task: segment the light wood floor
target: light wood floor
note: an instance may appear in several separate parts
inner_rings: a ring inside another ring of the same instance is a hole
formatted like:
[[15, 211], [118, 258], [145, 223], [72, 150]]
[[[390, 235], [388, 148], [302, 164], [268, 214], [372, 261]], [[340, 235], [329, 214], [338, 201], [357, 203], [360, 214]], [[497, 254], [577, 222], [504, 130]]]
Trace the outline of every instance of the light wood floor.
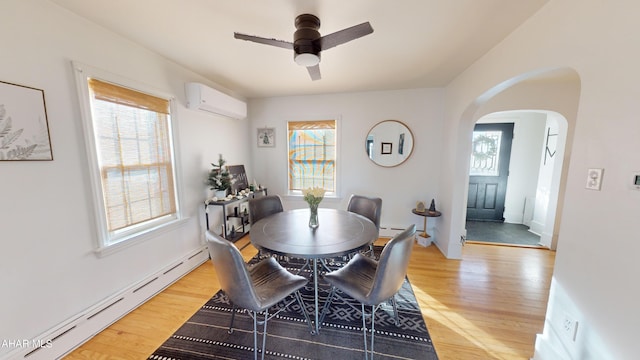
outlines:
[[[473, 244], [467, 244], [463, 250], [463, 260], [447, 260], [434, 245], [425, 248], [415, 244], [408, 274], [440, 360], [503, 359], [528, 359], [533, 355], [535, 335], [542, 332], [555, 254], [547, 250]], [[207, 262], [78, 348], [64, 359], [145, 359], [206, 302], [219, 288], [211, 262]], [[251, 245], [242, 250], [247, 260], [257, 253]], [[237, 243], [239, 247], [250, 240], [248, 235]]]

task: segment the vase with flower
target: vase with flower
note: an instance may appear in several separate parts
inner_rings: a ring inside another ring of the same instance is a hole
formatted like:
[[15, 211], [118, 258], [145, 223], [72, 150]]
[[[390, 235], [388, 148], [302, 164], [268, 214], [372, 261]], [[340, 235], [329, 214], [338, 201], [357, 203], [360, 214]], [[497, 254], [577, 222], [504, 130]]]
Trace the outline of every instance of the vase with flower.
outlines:
[[208, 175], [208, 180], [207, 182], [210, 187], [210, 190], [214, 190], [215, 192], [214, 196], [220, 199], [224, 199], [227, 195], [229, 190], [234, 182], [234, 180], [232, 176], [225, 165], [226, 161], [220, 153], [219, 155], [218, 164], [213, 163], [211, 164], [213, 168], [210, 171]]
[[313, 229], [317, 228], [319, 226], [318, 217], [318, 206], [323, 199], [325, 194], [325, 189], [318, 187], [311, 188], [303, 189], [304, 200], [308, 203], [310, 210], [309, 226]]

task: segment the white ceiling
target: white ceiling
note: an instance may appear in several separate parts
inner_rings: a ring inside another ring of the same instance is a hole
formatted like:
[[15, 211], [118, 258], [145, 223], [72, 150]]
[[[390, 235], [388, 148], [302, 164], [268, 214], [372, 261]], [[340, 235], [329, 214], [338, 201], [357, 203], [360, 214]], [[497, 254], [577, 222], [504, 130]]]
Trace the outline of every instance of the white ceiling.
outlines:
[[[415, 88], [444, 86], [504, 38], [549, 0], [269, 0], [108, 0], [50, 0], [75, 13], [136, 42], [242, 96], [253, 97]], [[305, 68], [295, 64], [291, 50], [234, 39], [234, 32], [292, 41], [295, 16], [310, 12], [321, 19], [320, 34], [325, 35], [369, 20], [375, 31], [371, 34], [323, 52], [320, 65], [322, 80], [311, 81]]]

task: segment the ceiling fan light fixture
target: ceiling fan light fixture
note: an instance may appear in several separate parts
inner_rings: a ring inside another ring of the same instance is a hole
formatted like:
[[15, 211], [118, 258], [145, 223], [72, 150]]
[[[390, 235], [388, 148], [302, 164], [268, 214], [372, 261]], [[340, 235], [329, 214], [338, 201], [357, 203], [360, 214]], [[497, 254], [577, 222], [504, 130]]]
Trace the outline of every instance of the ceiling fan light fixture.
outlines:
[[300, 54], [296, 54], [296, 55], [294, 59], [297, 64], [302, 66], [309, 67], [318, 65], [320, 61], [320, 57], [318, 55], [311, 53], [304, 53]]
[[234, 32], [234, 37], [237, 39], [293, 50], [295, 63], [302, 66], [306, 67], [312, 81], [321, 80], [319, 65], [321, 52], [367, 35], [372, 33], [373, 29], [368, 21], [366, 22], [340, 30], [324, 36], [319, 33], [320, 24], [320, 20], [317, 16], [310, 14], [302, 14], [297, 16], [294, 23], [296, 30], [293, 35], [293, 42], [250, 35]]

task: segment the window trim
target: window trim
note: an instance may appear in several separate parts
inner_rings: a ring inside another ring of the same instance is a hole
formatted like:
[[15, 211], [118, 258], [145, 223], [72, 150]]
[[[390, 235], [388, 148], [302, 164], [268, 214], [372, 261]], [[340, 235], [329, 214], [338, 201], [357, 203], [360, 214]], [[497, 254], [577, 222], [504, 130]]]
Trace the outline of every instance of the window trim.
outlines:
[[286, 178], [283, 187], [283, 193], [287, 197], [294, 199], [302, 199], [303, 195], [301, 190], [289, 190], [289, 160], [289, 144], [288, 123], [293, 122], [310, 121], [308, 122], [330, 120], [335, 120], [335, 131], [336, 135], [335, 144], [335, 153], [336, 155], [334, 167], [336, 172], [335, 177], [335, 191], [325, 193], [325, 199], [337, 199], [341, 198], [342, 161], [341, 152], [341, 116], [337, 115], [330, 115], [326, 116], [301, 116], [294, 119], [287, 119], [284, 123], [284, 131], [286, 135], [285, 158]]
[[[182, 183], [180, 165], [177, 154], [179, 136], [177, 130], [175, 97], [171, 95], [124, 77], [116, 75], [94, 67], [74, 61], [72, 62], [78, 94], [88, 167], [88, 173], [91, 185], [91, 203], [96, 237], [95, 246], [95, 253], [99, 256], [107, 255], [115, 251], [154, 237], [162, 232], [167, 231], [186, 222], [182, 210]], [[93, 121], [88, 78], [94, 78], [168, 100], [169, 104], [170, 120], [169, 124], [171, 157], [173, 168], [174, 188], [176, 208], [175, 214], [167, 215], [162, 220], [152, 219], [143, 226], [130, 226], [120, 232], [122, 235], [114, 237], [109, 234], [102, 187], [102, 183]]]

